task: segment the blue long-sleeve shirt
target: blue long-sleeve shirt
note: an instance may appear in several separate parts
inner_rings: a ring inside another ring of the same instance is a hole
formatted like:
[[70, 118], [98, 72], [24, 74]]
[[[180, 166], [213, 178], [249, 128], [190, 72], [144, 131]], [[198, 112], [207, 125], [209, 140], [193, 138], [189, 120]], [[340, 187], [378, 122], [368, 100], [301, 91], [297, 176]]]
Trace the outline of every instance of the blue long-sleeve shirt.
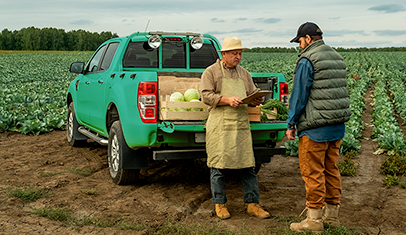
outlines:
[[[302, 58], [299, 62], [297, 66], [294, 82], [289, 102], [289, 109], [288, 113], [289, 117], [287, 120], [288, 126], [297, 126], [299, 118], [304, 110], [307, 103], [311, 87], [313, 83], [314, 75], [314, 71], [313, 67], [310, 62], [306, 58]], [[302, 131], [298, 131], [298, 136], [301, 137], [307, 135], [309, 139], [318, 142], [322, 142], [338, 140], [343, 138], [345, 133], [345, 123], [341, 124], [331, 125], [309, 129]]]

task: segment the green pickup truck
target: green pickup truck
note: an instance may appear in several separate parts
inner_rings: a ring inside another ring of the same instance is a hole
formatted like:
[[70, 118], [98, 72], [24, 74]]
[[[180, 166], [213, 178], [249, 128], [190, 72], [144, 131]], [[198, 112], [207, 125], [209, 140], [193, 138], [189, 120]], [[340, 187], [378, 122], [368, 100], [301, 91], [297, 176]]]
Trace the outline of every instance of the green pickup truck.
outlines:
[[[68, 117], [67, 122], [67, 141], [72, 146], [83, 146], [89, 138], [108, 147], [108, 163], [112, 180], [119, 185], [135, 183], [141, 170], [148, 167], [149, 161], [160, 160], [206, 158], [204, 119], [191, 120], [185, 111], [186, 120], [166, 120], [161, 114], [162, 94], [167, 93], [166, 86], [176, 87], [178, 77], [186, 85], [188, 80], [198, 81], [205, 68], [214, 63], [222, 55], [218, 51], [221, 47], [217, 39], [211, 35], [195, 33], [158, 32], [138, 32], [129, 36], [111, 39], [103, 43], [96, 51], [87, 64], [83, 62], [71, 63], [70, 72], [79, 74], [71, 83], [67, 92]], [[256, 171], [258, 172], [262, 163], [268, 163], [273, 155], [285, 153], [285, 147], [276, 147], [276, 143], [282, 139], [287, 126], [286, 121], [250, 122], [256, 163]], [[254, 82], [260, 90], [269, 90], [273, 92], [264, 99], [277, 99], [287, 104], [288, 88], [285, 78], [282, 73], [252, 73]], [[170, 82], [162, 82], [164, 78], [175, 78]]]

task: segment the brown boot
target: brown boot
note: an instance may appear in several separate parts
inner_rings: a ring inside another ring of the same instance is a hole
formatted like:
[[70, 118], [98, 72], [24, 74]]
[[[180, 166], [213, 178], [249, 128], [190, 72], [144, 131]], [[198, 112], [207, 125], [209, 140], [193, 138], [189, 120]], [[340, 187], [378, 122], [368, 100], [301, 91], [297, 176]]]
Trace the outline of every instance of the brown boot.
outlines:
[[261, 206], [257, 203], [249, 203], [247, 209], [248, 214], [250, 214], [250, 215], [265, 219], [270, 217], [270, 214], [261, 208]]
[[329, 225], [332, 227], [340, 227], [340, 222], [338, 218], [338, 214], [340, 205], [335, 205], [324, 203], [323, 212], [323, 216], [322, 218], [324, 223]]
[[215, 210], [216, 214], [219, 218], [224, 220], [225, 219], [229, 219], [231, 216], [226, 207], [225, 204], [215, 204]]
[[320, 233], [324, 231], [324, 226], [322, 220], [322, 208], [318, 209], [315, 209], [307, 208], [307, 218], [299, 223], [293, 223], [290, 225], [290, 229], [294, 231], [302, 232], [306, 230], [309, 230], [316, 233]]

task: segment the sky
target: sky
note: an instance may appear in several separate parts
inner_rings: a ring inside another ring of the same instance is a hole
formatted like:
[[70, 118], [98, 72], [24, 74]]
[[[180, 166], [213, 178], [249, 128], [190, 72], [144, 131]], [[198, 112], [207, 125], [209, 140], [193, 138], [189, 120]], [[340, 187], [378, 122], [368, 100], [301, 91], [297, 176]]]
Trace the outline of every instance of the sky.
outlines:
[[383, 1], [373, 0], [342, 0], [338, 1], [322, 0], [284, 0], [280, 1], [268, 0], [208, 0], [202, 1], [186, 0], [123, 0], [117, 1], [95, 0], [0, 0], [0, 30], [7, 29], [13, 31], [28, 27], [45, 28], [58, 28], [67, 31], [82, 29], [87, 31], [100, 33], [104, 31], [116, 33], [120, 36], [126, 36], [135, 32], [154, 31], [208, 33], [216, 37], [222, 43], [225, 36], [239, 37], [244, 47], [252, 48], [257, 47], [295, 47], [299, 44], [289, 42], [296, 35], [298, 27], [304, 22], [314, 22], [322, 29], [324, 41], [329, 45], [335, 47], [353, 48], [360, 47], [406, 47], [406, 1], [394, 0]]

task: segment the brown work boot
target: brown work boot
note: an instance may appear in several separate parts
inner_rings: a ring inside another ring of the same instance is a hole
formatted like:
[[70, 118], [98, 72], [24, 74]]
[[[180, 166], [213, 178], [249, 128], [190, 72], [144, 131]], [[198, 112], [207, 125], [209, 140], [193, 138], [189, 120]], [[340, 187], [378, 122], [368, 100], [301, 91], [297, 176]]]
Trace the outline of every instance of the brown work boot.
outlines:
[[225, 204], [215, 204], [215, 211], [218, 218], [219, 216], [219, 218], [224, 220], [225, 219], [229, 219], [231, 216], [226, 207]]
[[247, 211], [250, 215], [265, 219], [270, 217], [270, 214], [261, 208], [261, 206], [257, 203], [248, 203]]
[[290, 225], [290, 229], [294, 231], [302, 232], [306, 230], [309, 230], [316, 233], [322, 233], [324, 230], [324, 226], [322, 220], [322, 208], [318, 209], [315, 209], [307, 208], [307, 218], [299, 223], [293, 223]]
[[339, 209], [340, 205], [334, 205], [326, 203], [324, 203], [323, 212], [323, 216], [322, 218], [324, 223], [329, 225], [332, 227], [340, 227], [340, 222], [338, 218]]

